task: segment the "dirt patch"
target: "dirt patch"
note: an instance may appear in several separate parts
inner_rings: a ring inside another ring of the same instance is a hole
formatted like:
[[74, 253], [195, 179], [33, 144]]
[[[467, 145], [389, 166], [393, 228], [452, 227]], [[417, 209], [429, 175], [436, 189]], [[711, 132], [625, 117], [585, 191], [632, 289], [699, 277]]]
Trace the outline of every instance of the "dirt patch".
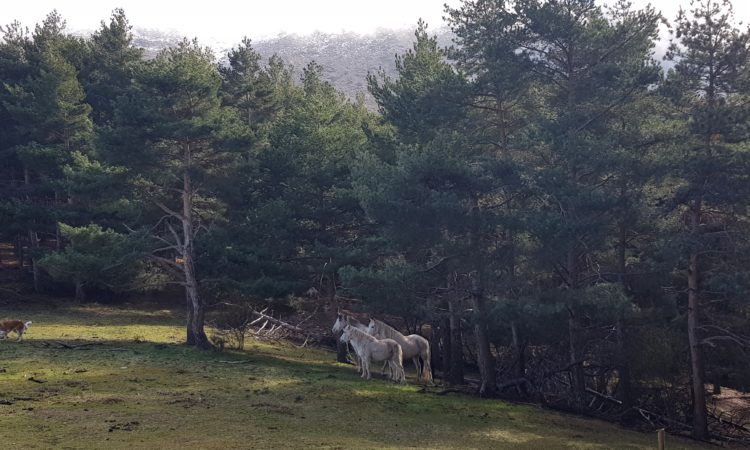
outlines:
[[257, 408], [262, 410], [266, 412], [285, 415], [293, 416], [294, 414], [293, 409], [287, 406], [270, 403], [264, 402], [257, 403], [251, 404], [251, 407]]
[[123, 423], [118, 423], [114, 424], [109, 427], [108, 432], [121, 431], [135, 431], [139, 427], [140, 423], [137, 421], [131, 421]]

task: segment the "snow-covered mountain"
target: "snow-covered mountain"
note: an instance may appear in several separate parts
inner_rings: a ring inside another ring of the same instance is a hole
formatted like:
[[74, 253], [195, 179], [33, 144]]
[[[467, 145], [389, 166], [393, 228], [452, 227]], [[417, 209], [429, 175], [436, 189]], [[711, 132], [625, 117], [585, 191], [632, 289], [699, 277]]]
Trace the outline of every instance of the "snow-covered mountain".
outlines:
[[[330, 34], [317, 32], [309, 35], [283, 34], [276, 37], [253, 41], [253, 46], [266, 60], [274, 54], [278, 54], [287, 64], [291, 64], [299, 74], [305, 65], [314, 60], [324, 68], [324, 78], [349, 97], [353, 98], [359, 93], [366, 93], [366, 76], [368, 72], [376, 72], [381, 66], [390, 76], [395, 74], [395, 55], [400, 54], [412, 47], [415, 38], [412, 30], [379, 30], [375, 33], [364, 35], [353, 33]], [[138, 28], [133, 28], [134, 44], [145, 49], [147, 57], [152, 57], [160, 50], [181, 40], [184, 36], [177, 32]], [[229, 49], [239, 43], [216, 40], [200, 43], [209, 46], [213, 49], [218, 60], [224, 57]], [[436, 32], [441, 45], [451, 45], [451, 35], [449, 29], [441, 29]]]

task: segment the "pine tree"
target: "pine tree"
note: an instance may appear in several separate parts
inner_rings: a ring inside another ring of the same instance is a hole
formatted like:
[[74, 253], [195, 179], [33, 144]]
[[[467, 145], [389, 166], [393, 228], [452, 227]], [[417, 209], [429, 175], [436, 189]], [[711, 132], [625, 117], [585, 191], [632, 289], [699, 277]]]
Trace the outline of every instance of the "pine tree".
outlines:
[[455, 52], [459, 62], [477, 84], [474, 104], [486, 121], [489, 141], [506, 157], [523, 165], [528, 170], [524, 177], [528, 182], [526, 194], [507, 204], [512, 208], [524, 208], [526, 231], [539, 246], [527, 253], [553, 271], [547, 278], [535, 278], [534, 283], [542, 290], [555, 283], [562, 287], [558, 300], [568, 313], [568, 349], [575, 391], [580, 398], [585, 388], [579, 333], [582, 299], [591, 297], [584, 292], [596, 249], [602, 249], [609, 230], [607, 213], [614, 205], [606, 188], [611, 178], [610, 125], [620, 110], [657, 79], [658, 71], [647, 57], [656, 35], [657, 16], [652, 9], [633, 12], [622, 2], [607, 15], [591, 1], [543, 2], [532, 0], [511, 3], [499, 0], [465, 2], [461, 8], [449, 11], [453, 26], [463, 47]]
[[79, 302], [86, 301], [86, 288], [96, 286], [104, 287], [115, 290], [125, 289], [138, 270], [141, 254], [139, 236], [129, 236], [117, 233], [111, 229], [103, 230], [99, 225], [90, 225], [83, 227], [73, 227], [60, 223], [60, 234], [68, 243], [63, 251], [49, 254], [41, 258], [39, 262], [40, 266], [47, 270], [55, 280], [73, 283], [76, 290], [75, 298]]
[[81, 73], [82, 84], [86, 94], [86, 101], [93, 109], [92, 118], [98, 126], [108, 125], [114, 118], [114, 108], [118, 97], [125, 94], [130, 86], [138, 66], [142, 62], [143, 50], [134, 46], [130, 25], [123, 10], [118, 8], [114, 10], [108, 24], [102, 21], [100, 28], [93, 33], [87, 44], [88, 49]]
[[667, 59], [676, 63], [670, 72], [665, 89], [687, 124], [686, 131], [680, 138], [674, 163], [674, 171], [681, 181], [673, 199], [684, 225], [679, 243], [685, 259], [679, 267], [685, 275], [687, 287], [687, 328], [690, 350], [693, 410], [693, 437], [705, 440], [708, 436], [705, 391], [705, 363], [702, 347], [731, 336], [727, 324], [715, 325], [706, 319], [704, 303], [717, 296], [731, 302], [737, 292], [747, 291], [728, 279], [742, 279], [746, 270], [736, 256], [742, 253], [741, 238], [738, 242], [733, 238], [739, 230], [747, 230], [747, 216], [738, 211], [746, 206], [750, 185], [747, 179], [748, 168], [744, 149], [748, 141], [747, 74], [750, 52], [750, 33], [735, 28], [731, 3], [727, 1], [691, 2], [690, 15], [681, 9], [675, 23], [675, 40], [670, 47]]
[[[416, 41], [412, 50], [397, 58], [399, 77], [393, 80], [383, 75], [369, 77], [370, 88], [377, 100], [384, 117], [397, 131], [392, 151], [370, 156], [363, 160], [357, 171], [358, 194], [369, 216], [381, 225], [391, 258], [380, 261], [382, 275], [394, 272], [391, 267], [395, 262], [403, 266], [403, 274], [413, 274], [410, 283], [416, 288], [404, 292], [402, 302], [421, 304], [420, 300], [445, 287], [445, 281], [451, 273], [463, 274], [470, 282], [454, 287], [470, 294], [477, 347], [477, 360], [481, 374], [480, 395], [493, 396], [496, 390], [494, 357], [491, 351], [487, 320], [491, 297], [497, 292], [505, 247], [502, 237], [504, 219], [500, 205], [504, 200], [501, 187], [517, 184], [515, 169], [495, 153], [482, 137], [482, 130], [466, 108], [471, 102], [469, 86], [461, 74], [448, 64], [445, 50], [438, 48], [436, 38], [428, 36], [425, 24], [420, 22], [415, 33]], [[447, 299], [450, 310], [457, 310], [456, 298]], [[452, 332], [461, 332], [457, 326]]]
[[119, 99], [112, 129], [105, 135], [109, 162], [127, 168], [136, 195], [155, 208], [145, 220], [153, 232], [155, 247], [151, 258], [176, 277], [185, 290], [188, 309], [187, 343], [202, 348], [212, 347], [204, 331], [206, 299], [201, 293], [196, 248], [200, 234], [222, 215], [222, 202], [215, 195], [217, 185], [227, 174], [228, 169], [236, 164], [238, 147], [242, 146], [244, 133], [237, 115], [221, 106], [220, 95], [221, 78], [209, 49], [201, 47], [197, 43], [184, 40], [175, 47], [164, 50], [138, 72], [135, 84], [130, 91]]
[[51, 12], [41, 25], [37, 25], [30, 40], [17, 33], [12, 35], [15, 51], [22, 51], [20, 66], [26, 75], [12, 84], [5, 84], [2, 96], [3, 109], [14, 124], [13, 133], [15, 145], [9, 149], [20, 164], [23, 175], [24, 192], [19, 191], [6, 203], [17, 224], [23, 224], [32, 250], [31, 260], [36, 289], [41, 290], [40, 275], [37, 263], [41, 233], [59, 235], [56, 224], [64, 204], [70, 200], [70, 193], [66, 191], [64, 167], [72, 162], [75, 154], [92, 154], [92, 124], [90, 118], [90, 107], [84, 102], [84, 93], [77, 79], [78, 71], [75, 65], [83, 52], [83, 41], [64, 34], [65, 23], [57, 12]]
[[246, 153], [244, 161], [233, 176], [233, 184], [226, 186], [229, 222], [211, 231], [211, 241], [203, 250], [217, 262], [209, 268], [213, 278], [223, 280], [218, 289], [263, 297], [280, 297], [293, 293], [300, 294], [313, 286], [323, 295], [332, 299], [336, 291], [338, 268], [358, 259], [358, 241], [367, 233], [361, 209], [352, 195], [350, 163], [368, 144], [364, 129], [372, 120], [371, 115], [362, 105], [349, 102], [327, 82], [322, 79], [320, 65], [310, 63], [303, 72], [300, 86], [289, 84], [285, 69], [268, 67], [269, 72], [275, 72], [272, 96], [278, 107], [274, 116], [254, 135], [259, 144]]
[[222, 94], [224, 104], [236, 108], [250, 129], [256, 130], [260, 124], [272, 117], [275, 108], [273, 84], [271, 76], [261, 63], [261, 57], [252, 47], [251, 40], [245, 37], [239, 46], [230, 50], [227, 55], [227, 64], [218, 66], [223, 79]]

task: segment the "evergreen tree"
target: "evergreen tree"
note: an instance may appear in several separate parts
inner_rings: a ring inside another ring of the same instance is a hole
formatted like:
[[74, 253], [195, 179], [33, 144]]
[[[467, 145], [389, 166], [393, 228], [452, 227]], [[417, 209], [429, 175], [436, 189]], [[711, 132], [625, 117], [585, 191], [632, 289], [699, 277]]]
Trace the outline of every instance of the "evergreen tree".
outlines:
[[224, 104], [234, 107], [239, 111], [240, 115], [251, 129], [256, 130], [260, 124], [272, 117], [274, 110], [273, 85], [271, 76], [264, 68], [261, 63], [261, 56], [252, 48], [251, 40], [245, 37], [239, 46], [229, 51], [227, 55], [227, 64], [218, 66], [223, 79], [222, 94]]
[[[414, 48], [397, 59], [399, 79], [369, 77], [370, 87], [385, 117], [397, 131], [393, 154], [371, 155], [363, 159], [357, 171], [358, 195], [369, 216], [382, 226], [385, 241], [392, 257], [381, 261], [383, 275], [393, 272], [393, 261], [403, 260], [404, 274], [414, 274], [410, 284], [423, 287], [415, 292], [404, 291], [402, 302], [418, 302], [445, 285], [446, 278], [453, 273], [463, 274], [470, 282], [461, 287], [472, 298], [473, 320], [481, 379], [480, 394], [493, 396], [496, 390], [494, 357], [490, 347], [487, 318], [490, 309], [489, 300], [500, 288], [506, 246], [501, 236], [506, 222], [501, 206], [504, 201], [501, 186], [517, 185], [516, 170], [481, 139], [481, 131], [465, 107], [470, 101], [468, 87], [462, 76], [447, 63], [445, 51], [437, 47], [436, 38], [427, 36], [425, 24], [419, 23]], [[457, 310], [456, 297], [448, 300], [450, 311]], [[425, 282], [432, 282], [428, 290]]]
[[[606, 189], [611, 177], [610, 126], [620, 109], [657, 79], [658, 69], [646, 58], [656, 36], [657, 16], [652, 9], [633, 12], [622, 1], [607, 15], [591, 1], [543, 2], [532, 0], [510, 3], [500, 0], [467, 2], [459, 9], [449, 11], [454, 28], [464, 46], [456, 56], [477, 83], [477, 108], [488, 110], [485, 121], [495, 124], [491, 141], [503, 154], [531, 169], [527, 175], [531, 197], [524, 201], [527, 229], [538, 246], [530, 255], [542, 261], [552, 271], [548, 277], [536, 278], [534, 283], [543, 290], [554, 285], [563, 286], [558, 300], [568, 310], [569, 358], [573, 372], [573, 385], [580, 398], [584, 393], [584, 375], [578, 333], [582, 304], [566, 291], [579, 292], [583, 300], [596, 249], [602, 249], [608, 232], [608, 212], [614, 205]], [[519, 136], [518, 120], [525, 122], [524, 136]]]
[[283, 68], [275, 77], [273, 96], [280, 106], [276, 114], [264, 128], [266, 135], [255, 135], [261, 143], [247, 155], [235, 174], [231, 186], [227, 186], [228, 222], [212, 231], [212, 240], [204, 251], [211, 255], [212, 267], [206, 267], [215, 278], [222, 280], [222, 288], [266, 298], [304, 292], [313, 285], [322, 294], [332, 298], [336, 291], [336, 272], [340, 267], [358, 259], [358, 241], [368, 232], [360, 209], [351, 192], [352, 179], [349, 167], [355, 155], [368, 146], [364, 127], [373, 120], [363, 105], [350, 103], [328, 83], [321, 79], [321, 67], [313, 62], [304, 69], [300, 86], [289, 85]]
[[180, 279], [179, 283], [184, 286], [188, 306], [187, 343], [202, 348], [211, 347], [204, 330], [206, 299], [201, 293], [196, 254], [196, 240], [223, 213], [223, 205], [216, 195], [216, 186], [227, 174], [228, 169], [236, 164], [237, 156], [236, 150], [243, 142], [244, 131], [236, 114], [220, 105], [221, 78], [210, 51], [185, 39], [175, 47], [164, 50], [138, 72], [134, 87], [118, 101], [113, 129], [104, 136], [108, 146], [108, 157], [112, 163], [128, 168], [135, 195], [156, 209], [143, 219], [153, 231], [155, 246], [152, 259]]
[[83, 42], [64, 34], [65, 23], [57, 12], [50, 13], [41, 25], [37, 25], [30, 40], [17, 33], [11, 34], [12, 41], [6, 41], [16, 51], [23, 51], [21, 59], [25, 76], [12, 84], [5, 84], [2, 96], [3, 109], [14, 125], [13, 138], [15, 145], [7, 150], [14, 153], [22, 171], [24, 189], [6, 200], [6, 207], [16, 224], [25, 229], [32, 251], [32, 268], [36, 290], [40, 289], [40, 273], [38, 269], [39, 244], [43, 234], [59, 235], [56, 224], [64, 205], [72, 199], [66, 188], [66, 176], [63, 168], [73, 162], [75, 154], [91, 155], [93, 131], [90, 116], [90, 108], [84, 101], [84, 93], [77, 79], [78, 71], [75, 65], [82, 53]]
[[88, 50], [81, 73], [82, 84], [86, 94], [86, 101], [92, 108], [93, 121], [99, 126], [110, 124], [114, 118], [114, 109], [118, 97], [125, 94], [131, 85], [138, 66], [142, 61], [144, 51], [134, 46], [130, 25], [123, 10], [118, 8], [114, 10], [108, 24], [102, 21], [99, 30], [95, 31], [87, 42]]
[[750, 33], [735, 28], [731, 3], [727, 1], [691, 2], [690, 15], [681, 9], [675, 24], [675, 40], [670, 47], [667, 59], [676, 62], [668, 77], [665, 91], [686, 121], [686, 129], [677, 144], [673, 172], [679, 179], [673, 199], [676, 216], [683, 226], [677, 242], [684, 257], [677, 268], [685, 277], [687, 288], [687, 328], [690, 350], [693, 410], [693, 438], [704, 439], [708, 438], [705, 392], [705, 364], [702, 347], [724, 339], [731, 341], [730, 320], [715, 322], [707, 318], [704, 304], [713, 300], [722, 301], [725, 314], [733, 310], [732, 303], [740, 298], [736, 293], [747, 292], [747, 266], [739, 256], [744, 252], [748, 221], [745, 209], [750, 189], [746, 151], [748, 139], [747, 74], [750, 51]]
[[63, 224], [59, 224], [61, 235], [68, 243], [63, 251], [49, 254], [40, 259], [39, 264], [52, 275], [55, 280], [73, 283], [76, 290], [76, 300], [82, 302], [86, 300], [86, 288], [96, 286], [116, 290], [125, 288], [138, 271], [140, 256], [138, 237], [119, 234], [110, 229], [104, 230], [99, 225], [91, 225], [83, 227], [73, 227]]

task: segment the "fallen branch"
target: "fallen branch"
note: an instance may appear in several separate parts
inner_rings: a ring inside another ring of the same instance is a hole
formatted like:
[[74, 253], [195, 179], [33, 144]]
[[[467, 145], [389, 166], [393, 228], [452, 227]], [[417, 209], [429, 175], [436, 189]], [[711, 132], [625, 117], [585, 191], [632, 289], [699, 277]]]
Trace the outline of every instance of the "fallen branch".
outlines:
[[63, 342], [57, 341], [53, 341], [51, 342], [42, 342], [40, 345], [43, 347], [48, 347], [70, 349], [80, 349], [91, 346], [98, 345], [104, 345], [100, 342], [92, 342], [80, 344], [68, 344]]
[[296, 326], [272, 317], [262, 312], [254, 311], [254, 309], [251, 313], [266, 320], [271, 323], [277, 326], [280, 326], [289, 330], [305, 335], [306, 333], [304, 330]]

